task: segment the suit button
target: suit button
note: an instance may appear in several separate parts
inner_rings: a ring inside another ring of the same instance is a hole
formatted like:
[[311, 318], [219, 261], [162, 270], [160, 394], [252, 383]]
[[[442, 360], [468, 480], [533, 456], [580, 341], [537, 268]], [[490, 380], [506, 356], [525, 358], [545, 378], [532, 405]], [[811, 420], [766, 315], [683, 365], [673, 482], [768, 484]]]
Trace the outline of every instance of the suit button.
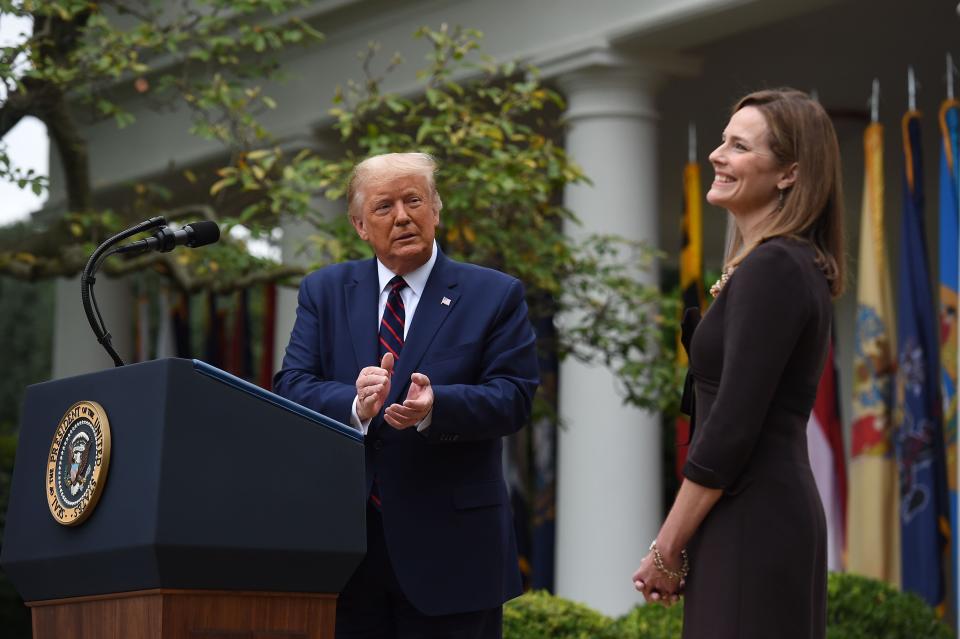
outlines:
[[373, 444], [373, 448], [378, 451], [383, 449], [384, 444], [382, 439], [379, 439], [379, 438], [374, 440]]

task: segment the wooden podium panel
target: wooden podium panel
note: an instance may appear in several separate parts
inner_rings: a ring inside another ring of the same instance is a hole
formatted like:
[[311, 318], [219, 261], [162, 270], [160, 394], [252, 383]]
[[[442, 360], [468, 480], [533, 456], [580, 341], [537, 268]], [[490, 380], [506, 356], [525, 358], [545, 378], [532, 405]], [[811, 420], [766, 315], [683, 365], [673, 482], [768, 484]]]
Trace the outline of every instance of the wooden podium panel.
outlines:
[[33, 639], [50, 639], [66, 637], [73, 639], [334, 639], [336, 595], [302, 593], [210, 591], [157, 589], [111, 595], [80, 597], [26, 603], [32, 609]]

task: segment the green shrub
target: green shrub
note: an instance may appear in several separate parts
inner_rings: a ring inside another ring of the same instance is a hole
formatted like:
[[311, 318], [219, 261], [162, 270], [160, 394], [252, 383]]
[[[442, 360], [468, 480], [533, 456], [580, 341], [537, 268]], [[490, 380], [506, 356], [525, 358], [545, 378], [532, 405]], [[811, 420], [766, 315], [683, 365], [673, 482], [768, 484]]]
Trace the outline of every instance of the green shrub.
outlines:
[[545, 591], [533, 591], [507, 603], [504, 607], [503, 620], [503, 639], [618, 639], [612, 630], [612, 621], [602, 614], [584, 605], [551, 595]]
[[[1, 569], [0, 571], [0, 630], [0, 634], [6, 639], [29, 639], [31, 635], [30, 613]], [[2, 539], [4, 525], [9, 496], [10, 482], [12, 474], [17, 439], [15, 435], [0, 435], [0, 539]]]
[[668, 608], [661, 605], [638, 605], [627, 614], [616, 620], [612, 625], [616, 638], [621, 639], [680, 639], [682, 630], [683, 610], [683, 601]]
[[871, 579], [851, 574], [830, 573], [828, 581], [827, 639], [949, 639], [954, 636], [946, 625], [938, 621], [933, 610], [921, 599], [914, 594], [900, 592], [887, 584]]
[[[622, 617], [612, 620], [584, 605], [539, 591], [528, 593], [506, 605], [504, 611], [504, 639], [679, 639], [682, 631], [683, 602], [668, 608], [657, 605], [638, 606]], [[856, 575], [830, 573], [828, 581], [827, 639], [950, 639], [954, 636], [949, 628], [938, 620], [933, 610], [916, 595], [900, 592], [887, 584]]]

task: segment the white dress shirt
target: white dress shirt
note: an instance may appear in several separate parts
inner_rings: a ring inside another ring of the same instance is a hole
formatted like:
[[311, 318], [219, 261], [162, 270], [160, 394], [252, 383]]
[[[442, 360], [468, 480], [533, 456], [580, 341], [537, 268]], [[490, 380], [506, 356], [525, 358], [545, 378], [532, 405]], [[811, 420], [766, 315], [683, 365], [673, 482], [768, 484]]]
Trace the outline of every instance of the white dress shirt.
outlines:
[[[403, 332], [403, 339], [406, 341], [417, 307], [437, 258], [437, 248], [435, 240], [431, 255], [427, 262], [413, 271], [403, 276], [407, 286], [399, 292], [404, 305], [405, 312]], [[377, 267], [380, 290], [378, 305], [378, 315], [377, 324], [374, 328], [378, 333], [389, 294], [389, 283], [396, 275], [377, 258]], [[352, 407], [351, 418], [351, 425], [366, 436], [372, 418], [364, 421], [360, 420], [357, 413], [357, 397], [355, 397]], [[432, 409], [417, 425], [418, 432], [422, 431], [429, 427], [432, 420]], [[370, 365], [379, 365], [379, 361]]]

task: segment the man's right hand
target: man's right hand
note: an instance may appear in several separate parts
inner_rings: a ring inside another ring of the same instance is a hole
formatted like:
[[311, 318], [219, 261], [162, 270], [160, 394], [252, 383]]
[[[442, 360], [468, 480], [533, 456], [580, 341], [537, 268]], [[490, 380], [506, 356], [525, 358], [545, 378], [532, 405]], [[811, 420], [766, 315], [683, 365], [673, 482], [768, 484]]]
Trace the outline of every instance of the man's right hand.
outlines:
[[383, 357], [379, 367], [366, 367], [362, 369], [356, 381], [357, 395], [357, 416], [363, 422], [369, 420], [380, 411], [389, 393], [394, 364], [394, 356], [388, 352]]

